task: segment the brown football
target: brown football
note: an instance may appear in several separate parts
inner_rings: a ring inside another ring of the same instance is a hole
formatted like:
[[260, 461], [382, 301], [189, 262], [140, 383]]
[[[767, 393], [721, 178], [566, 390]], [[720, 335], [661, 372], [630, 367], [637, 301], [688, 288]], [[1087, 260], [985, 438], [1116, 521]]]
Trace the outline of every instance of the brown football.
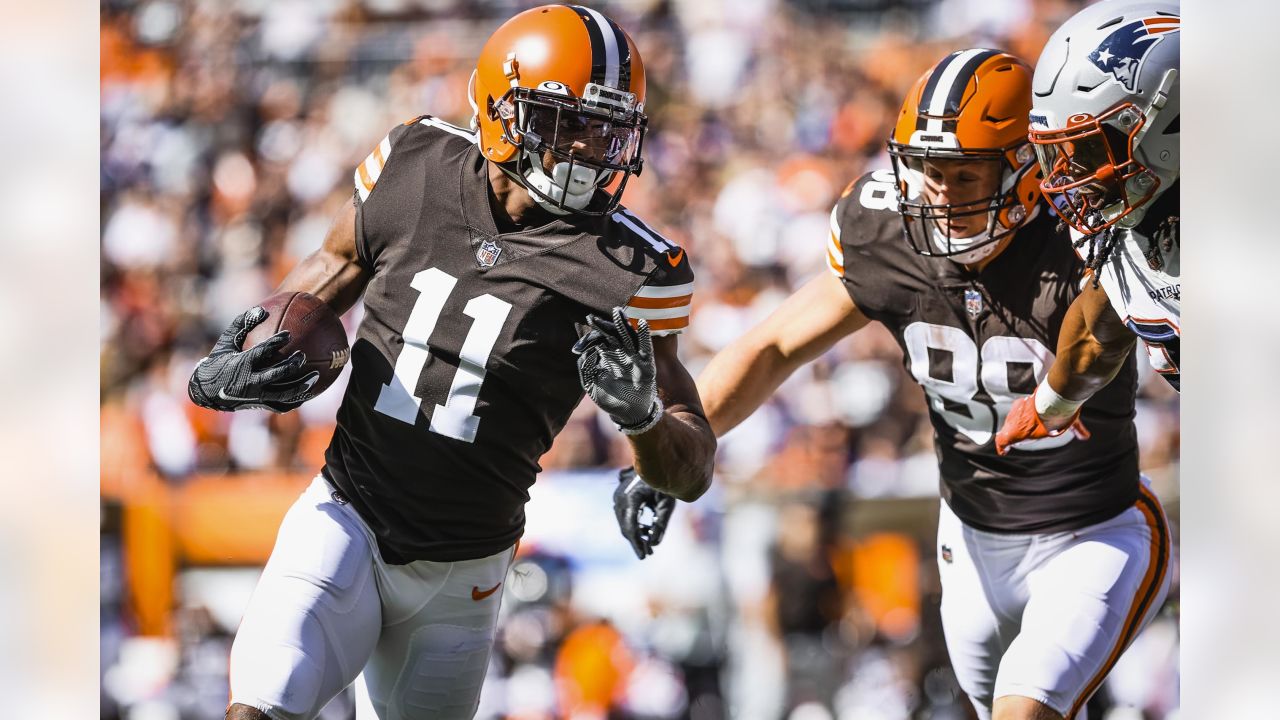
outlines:
[[268, 317], [248, 333], [244, 345], [245, 350], [269, 338], [282, 329], [291, 333], [288, 341], [274, 356], [276, 360], [283, 360], [296, 351], [301, 351], [305, 356], [304, 372], [317, 371], [320, 375], [311, 392], [316, 395], [328, 388], [336, 379], [349, 358], [349, 349], [346, 332], [337, 314], [324, 302], [311, 294], [302, 292], [283, 292], [270, 296], [258, 304], [268, 312]]

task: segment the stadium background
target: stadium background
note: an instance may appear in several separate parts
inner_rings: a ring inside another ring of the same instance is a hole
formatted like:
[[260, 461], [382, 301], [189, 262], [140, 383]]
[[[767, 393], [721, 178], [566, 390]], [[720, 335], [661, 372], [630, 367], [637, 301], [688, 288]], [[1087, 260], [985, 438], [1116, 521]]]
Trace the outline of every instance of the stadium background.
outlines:
[[[101, 657], [103, 718], [219, 718], [226, 699], [226, 655], [236, 623], [285, 508], [318, 467], [344, 381], [294, 414], [210, 413], [186, 402], [185, 377], [229, 319], [269, 293], [291, 265], [318, 245], [335, 211], [351, 197], [350, 172], [394, 123], [424, 112], [466, 125], [465, 87], [481, 42], [502, 20], [535, 3], [369, 0], [190, 2], [104, 2], [101, 19], [101, 483]], [[610, 507], [611, 469], [626, 460], [626, 446], [587, 402], [548, 453], [529, 508], [529, 532], [504, 601], [504, 617], [480, 717], [964, 718], [969, 711], [949, 672], [937, 620], [933, 533], [937, 505], [936, 468], [922, 394], [902, 371], [900, 353], [888, 334], [871, 327], [790, 379], [769, 405], [721, 443], [716, 488], [693, 506], [680, 506], [656, 556], [638, 563], [616, 531]], [[710, 356], [822, 267], [828, 211], [841, 187], [865, 170], [884, 166], [883, 142], [909, 83], [946, 51], [977, 45], [1001, 47], [1033, 62], [1048, 34], [1080, 4], [1039, 0], [631, 1], [593, 4], [619, 21], [640, 45], [650, 77], [646, 172], [628, 187], [626, 204], [692, 253], [699, 280], [690, 331], [680, 341], [685, 362], [695, 374]], [[1175, 717], [1177, 710], [1177, 577], [1162, 617], [1126, 656], [1097, 704], [1098, 717]], [[1144, 371], [1138, 417], [1143, 464], [1177, 527], [1178, 398]], [[324, 717], [347, 718], [350, 699], [339, 698]]]

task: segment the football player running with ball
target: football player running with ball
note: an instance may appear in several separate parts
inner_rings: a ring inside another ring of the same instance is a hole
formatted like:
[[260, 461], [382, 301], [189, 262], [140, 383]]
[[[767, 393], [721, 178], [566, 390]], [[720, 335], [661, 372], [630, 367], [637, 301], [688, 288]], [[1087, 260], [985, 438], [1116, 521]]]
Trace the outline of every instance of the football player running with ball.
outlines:
[[1084, 266], [1041, 203], [1037, 165], [1027, 138], [1026, 118], [1031, 104], [1031, 71], [1021, 60], [997, 50], [971, 49], [950, 53], [919, 79], [906, 99], [888, 148], [894, 168], [872, 172], [851, 184], [833, 210], [826, 257], [830, 268], [797, 291], [767, 319], [719, 353], [699, 376], [697, 387], [717, 436], [732, 429], [762, 404], [793, 371], [874, 320], [890, 329], [903, 351], [906, 368], [926, 393], [939, 454], [942, 498], [938, 532], [938, 563], [943, 589], [941, 612], [950, 657], [961, 685], [983, 719], [1083, 717], [1083, 708], [1125, 647], [1159, 608], [1168, 586], [1169, 537], [1164, 512], [1140, 479], [1134, 424], [1135, 363], [1131, 360], [1081, 410], [1094, 435], [1073, 432], [1020, 444], [1015, 455], [1000, 457], [992, 437], [1015, 400], [1031, 395], [1053, 360], [1052, 345], [1083, 276]]
[[[634, 43], [615, 22], [587, 7], [550, 5], [522, 12], [495, 31], [482, 50], [469, 90], [476, 117], [468, 130], [423, 115], [393, 129], [354, 174], [354, 202], [340, 214], [320, 249], [291, 271], [280, 290], [311, 292], [342, 313], [363, 296], [365, 315], [351, 352], [352, 373], [322, 471], [289, 511], [231, 650], [231, 718], [235, 720], [307, 720], [362, 672], [366, 694], [378, 719], [473, 717], [491, 649], [506, 570], [524, 527], [524, 506], [542, 457], [585, 393], [630, 437], [639, 470], [660, 490], [687, 501], [708, 489], [715, 445], [692, 379], [677, 359], [677, 333], [687, 325], [694, 278], [687, 255], [618, 204], [628, 178], [639, 171], [645, 125], [645, 71]], [[296, 407], [306, 396], [306, 383], [263, 370], [264, 358], [240, 347], [245, 329], [263, 320], [258, 308], [233, 322], [217, 353], [192, 376], [191, 398], [221, 411], [268, 403], [276, 411]]]
[[1090, 277], [1071, 307], [1057, 343], [1057, 358], [1032, 398], [1016, 403], [996, 441], [1001, 452], [1023, 439], [1053, 436], [1076, 420], [1081, 404], [1114, 378], [1140, 337], [1150, 363], [1176, 389], [1180, 389], [1179, 91], [1180, 9], [1178, 2], [1142, 0], [1107, 0], [1079, 11], [1050, 37], [1036, 67], [1030, 137], [1045, 175], [1041, 188], [1070, 229], [1074, 243], [1086, 256]]

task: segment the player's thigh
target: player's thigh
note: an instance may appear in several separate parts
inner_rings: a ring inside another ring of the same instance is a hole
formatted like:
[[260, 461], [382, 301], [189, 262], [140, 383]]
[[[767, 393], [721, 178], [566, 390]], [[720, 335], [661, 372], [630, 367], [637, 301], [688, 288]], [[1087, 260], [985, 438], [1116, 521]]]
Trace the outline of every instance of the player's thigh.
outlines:
[[1026, 537], [1001, 537], [968, 529], [943, 502], [941, 507], [938, 528], [937, 559], [942, 589], [940, 612], [949, 656], [960, 686], [967, 693], [981, 717], [989, 717], [1001, 658], [1017, 633], [1018, 620], [1025, 597], [1025, 589], [1017, 585], [1014, 571], [1024, 554], [1028, 541]]
[[1038, 700], [1069, 718], [1077, 714], [1103, 681], [1123, 650], [1159, 610], [1168, 591], [1171, 548], [1166, 517], [1155, 498], [1146, 489], [1137, 504], [1115, 518], [1063, 537], [1062, 546], [1028, 576], [1031, 595], [1024, 613], [1021, 630], [1002, 661], [996, 689], [997, 696], [1018, 695]]
[[275, 547], [249, 603], [232, 648], [230, 669], [231, 701], [262, 709], [272, 717], [287, 720], [310, 718], [357, 676], [376, 643], [382, 619], [369, 539], [353, 512], [334, 502], [324, 481], [318, 477], [289, 510], [281, 524]]
[[417, 562], [402, 566], [386, 566], [379, 571], [384, 600], [383, 630], [364, 674], [369, 700], [379, 720], [399, 720], [471, 718], [476, 710], [495, 633], [504, 580], [514, 550], [508, 549], [487, 558], [449, 563]]

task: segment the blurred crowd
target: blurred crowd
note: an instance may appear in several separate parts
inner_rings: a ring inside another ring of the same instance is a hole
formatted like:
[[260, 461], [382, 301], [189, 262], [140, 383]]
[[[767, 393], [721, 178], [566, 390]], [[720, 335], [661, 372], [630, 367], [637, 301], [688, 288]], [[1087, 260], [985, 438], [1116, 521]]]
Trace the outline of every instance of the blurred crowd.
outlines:
[[[169, 638], [157, 645], [139, 635], [130, 618], [122, 532], [113, 512], [141, 474], [178, 488], [193, 478], [250, 472], [309, 475], [318, 469], [346, 379], [296, 412], [217, 414], [187, 401], [186, 377], [230, 319], [270, 293], [293, 264], [318, 247], [334, 215], [352, 196], [351, 171], [393, 125], [425, 112], [466, 127], [470, 113], [465, 90], [480, 44], [501, 21], [537, 2], [421, 0], [103, 0], [101, 19], [101, 376], [103, 486], [103, 648], [104, 718], [219, 718], [225, 698], [225, 652], [235, 628], [191, 597], [179, 597]], [[533, 548], [522, 554], [523, 573], [543, 580], [524, 596], [512, 591], [482, 710], [484, 717], [965, 718], [969, 711], [949, 672], [937, 622], [932, 519], [936, 517], [937, 470], [924, 398], [902, 369], [901, 354], [889, 333], [873, 325], [790, 378], [767, 406], [722, 441], [715, 491], [692, 507], [681, 507], [670, 539], [637, 571], [633, 560], [612, 564], [656, 581], [622, 603], [593, 600], [610, 574], [568, 554]], [[593, 4], [626, 27], [642, 52], [649, 80], [644, 173], [628, 185], [624, 204], [691, 253], [697, 277], [691, 326], [679, 343], [684, 362], [695, 375], [707, 360], [823, 267], [829, 210], [844, 186], [866, 170], [887, 166], [884, 144], [909, 85], [943, 54], [965, 46], [1000, 46], [1033, 63], [1045, 39], [1080, 3], [1063, 0], [620, 0]], [[1143, 368], [1138, 422], [1144, 468], [1167, 501], [1176, 498], [1179, 437], [1177, 396]], [[624, 464], [628, 446], [586, 402], [544, 458], [545, 483]], [[1172, 717], [1176, 694], [1176, 634], [1170, 619], [1143, 636], [1148, 671], [1111, 690], [1146, 713], [1113, 717]], [[168, 668], [138, 691], [139, 662]], [[348, 716], [349, 697], [329, 709], [332, 718]], [[359, 306], [343, 319], [350, 331], [359, 323]], [[597, 512], [611, 525], [606, 491]], [[662, 580], [647, 565], [673, 568]]]

